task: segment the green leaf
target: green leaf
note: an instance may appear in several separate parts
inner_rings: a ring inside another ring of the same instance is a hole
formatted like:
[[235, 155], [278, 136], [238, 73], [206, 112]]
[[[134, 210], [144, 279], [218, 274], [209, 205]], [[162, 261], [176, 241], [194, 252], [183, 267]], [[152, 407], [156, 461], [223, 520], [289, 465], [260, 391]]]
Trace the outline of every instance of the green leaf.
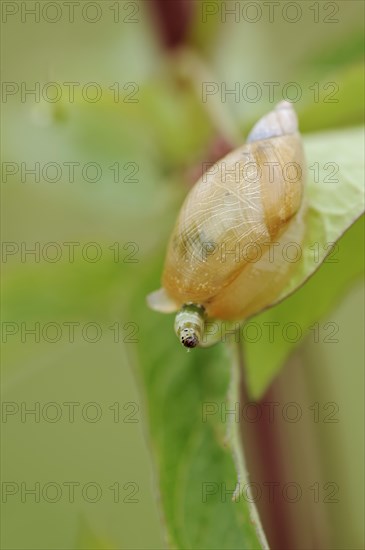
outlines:
[[[283, 299], [297, 288], [317, 269], [319, 265], [329, 253], [334, 260], [334, 252], [330, 252], [331, 247], [364, 211], [363, 174], [363, 156], [362, 129], [351, 130], [314, 135], [304, 140], [308, 166], [307, 198], [308, 206], [306, 221], [307, 229], [305, 241], [302, 246], [302, 256], [296, 266], [295, 272], [288, 285], [281, 293], [279, 300]], [[319, 169], [319, 177], [316, 182], [317, 165]], [[314, 243], [318, 243], [313, 250]]]
[[[170, 546], [180, 548], [218, 548], [224, 545], [233, 548], [265, 547], [265, 541], [258, 522], [255, 510], [250, 508], [247, 500], [240, 498], [234, 503], [224, 491], [234, 491], [238, 474], [240, 485], [247, 479], [240, 440], [239, 425], [234, 422], [227, 423], [226, 411], [233, 408], [238, 399], [239, 377], [236, 358], [233, 362], [233, 375], [228, 398], [231, 358], [223, 346], [206, 349], [198, 349], [189, 354], [179, 346], [173, 333], [171, 317], [147, 311], [140, 295], [146, 294], [155, 286], [156, 274], [151, 266], [144, 290], [141, 286], [132, 309], [142, 324], [140, 342], [137, 352], [138, 366], [143, 378], [149, 412], [151, 436], [160, 477], [159, 483]], [[302, 286], [308, 277], [318, 268], [328, 252], [327, 243], [336, 241], [361, 213], [362, 207], [359, 131], [355, 130], [311, 136], [306, 139], [307, 160], [310, 168], [317, 161], [320, 167], [318, 184], [314, 180], [314, 170], [309, 168], [308, 196], [308, 231], [302, 257], [290, 282], [281, 295], [282, 299], [302, 287], [286, 300], [252, 320], [258, 323], [274, 320], [280, 323], [294, 322], [307, 326], [314, 322], [328, 311], [348, 284], [362, 269], [356, 249], [361, 228], [359, 222], [340, 240], [339, 263], [324, 263], [321, 269], [306, 285]], [[299, 342], [292, 343], [278, 339], [273, 342], [246, 343], [245, 352], [248, 365], [248, 384], [255, 397], [262, 393], [284, 362], [287, 355]], [[328, 162], [337, 162], [339, 166], [338, 183], [333, 182], [324, 168]], [[318, 242], [315, 258], [311, 245]], [[314, 304], [308, 309], [308, 302]]]
[[[132, 308], [136, 317], [141, 320], [140, 341], [135, 359], [142, 377], [147, 401], [151, 438], [159, 475], [159, 484], [170, 548], [212, 549], [225, 547], [235, 549], [261, 548], [251, 517], [248, 502], [242, 497], [236, 502], [232, 498], [237, 482], [237, 474], [231, 452], [233, 441], [229, 421], [231, 415], [223, 412], [232, 408], [226, 397], [229, 384], [231, 360], [225, 347], [221, 346], [209, 349], [198, 349], [191, 353], [179, 346], [172, 328], [171, 317], [148, 311], [140, 293]], [[150, 270], [144, 289], [146, 293], [152, 287], [155, 276]], [[240, 468], [241, 483], [245, 482], [244, 469]]]
[[[364, 208], [362, 160], [363, 156], [361, 139], [362, 133], [359, 128], [345, 131], [314, 135], [305, 139], [305, 143], [308, 165], [308, 199], [307, 232], [305, 241], [301, 247], [302, 255], [288, 284], [279, 297], [280, 301], [292, 294], [288, 299], [255, 317], [252, 321], [257, 326], [249, 333], [247, 326], [243, 332], [246, 336], [244, 346], [248, 372], [248, 381], [252, 395], [258, 397], [263, 393], [290, 353], [305, 337], [311, 325], [327, 314], [338, 301], [341, 295], [353, 280], [363, 272], [363, 263], [360, 252], [363, 248], [363, 220], [359, 220], [349, 232], [334, 246], [334, 244], [362, 213]], [[317, 273], [301, 289], [300, 287], [309, 279], [328, 255], [327, 259]], [[315, 182], [315, 162], [319, 167], [319, 182]], [[338, 172], [331, 177], [330, 171], [338, 166]]]
[[[323, 263], [318, 271], [306, 284], [285, 300], [273, 308], [269, 309], [252, 319], [246, 326], [244, 330], [246, 337], [244, 344], [244, 350], [249, 388], [252, 396], [256, 398], [260, 397], [285, 363], [289, 355], [305, 338], [312, 331], [312, 337], [329, 344], [336, 341], [337, 327], [330, 323], [323, 326], [315, 322], [325, 317], [338, 303], [353, 281], [364, 272], [363, 260], [359, 252], [364, 246], [364, 219], [362, 218], [338, 241], [337, 263]], [[320, 328], [321, 334], [317, 335]]]

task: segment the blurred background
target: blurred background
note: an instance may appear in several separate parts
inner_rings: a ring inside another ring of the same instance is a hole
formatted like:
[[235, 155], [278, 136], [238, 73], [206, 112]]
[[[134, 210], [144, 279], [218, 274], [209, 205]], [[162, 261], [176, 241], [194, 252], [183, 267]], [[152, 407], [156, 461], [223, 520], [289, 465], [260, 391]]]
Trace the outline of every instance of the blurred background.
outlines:
[[[179, 347], [172, 330], [172, 319], [147, 311], [144, 295], [158, 287], [167, 240], [182, 200], [201, 172], [202, 163], [216, 160], [244, 139], [253, 123], [282, 98], [294, 101], [303, 134], [358, 126], [363, 123], [363, 3], [358, 1], [314, 2], [86, 1], [76, 2], [2, 2], [2, 266], [3, 270], [2, 359], [2, 547], [7, 549], [100, 548], [147, 549], [168, 547], [157, 489], [168, 472], [156, 457], [165, 443], [164, 422], [181, 415], [179, 408], [165, 409], [164, 388], [174, 369], [192, 361]], [[257, 402], [299, 403], [304, 414], [299, 424], [286, 421], [246, 423], [242, 429], [251, 481], [300, 484], [305, 494], [295, 505], [284, 498], [257, 502], [271, 548], [362, 548], [364, 504], [363, 337], [363, 291], [357, 276], [332, 306], [320, 324], [335, 323], [340, 332], [334, 345], [308, 336]], [[164, 359], [150, 366], [155, 349], [164, 350]], [[212, 356], [197, 353], [197, 367]], [[184, 547], [208, 548], [195, 541]], [[362, 255], [361, 240], [353, 247]], [[242, 399], [251, 399], [243, 388]]]

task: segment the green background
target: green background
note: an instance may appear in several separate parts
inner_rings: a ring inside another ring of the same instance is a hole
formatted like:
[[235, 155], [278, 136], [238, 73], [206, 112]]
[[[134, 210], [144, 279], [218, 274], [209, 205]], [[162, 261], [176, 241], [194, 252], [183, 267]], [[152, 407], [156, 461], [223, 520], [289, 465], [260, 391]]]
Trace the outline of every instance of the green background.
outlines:
[[[225, 104], [216, 95], [213, 121], [200, 99], [199, 85], [185, 76], [192, 67], [163, 52], [149, 2], [138, 3], [137, 23], [122, 22], [129, 9], [120, 1], [120, 21], [113, 22], [112, 2], [101, 1], [102, 17], [97, 23], [85, 22], [77, 9], [74, 23], [68, 22], [65, 13], [58, 23], [21, 21], [19, 13], [2, 22], [2, 80], [32, 87], [34, 83], [97, 82], [103, 90], [102, 100], [91, 104], [76, 92], [74, 104], [69, 102], [64, 87], [62, 100], [52, 104], [15, 95], [2, 102], [2, 161], [27, 164], [57, 162], [96, 162], [103, 168], [100, 182], [86, 182], [77, 167], [75, 181], [69, 182], [65, 168], [59, 182], [35, 181], [30, 175], [23, 183], [19, 173], [2, 182], [2, 241], [19, 244], [59, 243], [63, 254], [57, 263], [15, 254], [3, 262], [3, 323], [18, 323], [19, 332], [2, 342], [2, 403], [28, 404], [57, 402], [62, 407], [62, 418], [55, 423], [18, 414], [2, 418], [2, 482], [33, 483], [96, 482], [103, 492], [99, 502], [87, 503], [76, 488], [74, 504], [69, 502], [66, 489], [58, 503], [36, 502], [30, 495], [23, 503], [18, 492], [2, 504], [2, 547], [8, 549], [65, 548], [164, 548], [166, 544], [157, 491], [159, 477], [171, 484], [171, 496], [189, 506], [188, 494], [172, 495], [175, 479], [159, 466], [169, 464], [155, 459], [170, 432], [173, 441], [179, 411], [170, 407], [165, 395], [176, 366], [188, 361], [185, 353], [173, 341], [171, 318], [161, 320], [144, 305], [144, 295], [158, 287], [168, 235], [188, 187], [190, 169], [200, 163], [217, 130], [219, 107], [223, 107], [223, 127], [243, 140], [251, 124], [272, 106], [266, 95], [257, 103], [237, 102], [229, 95]], [[271, 388], [279, 402], [299, 401], [305, 409], [315, 402], [338, 402], [340, 423], [276, 427], [287, 451], [282, 460], [288, 478], [308, 486], [314, 479], [335, 481], [340, 487], [341, 501], [333, 506], [306, 506], [305, 501], [290, 511], [293, 546], [318, 547], [307, 527], [324, 514], [319, 536], [331, 548], [362, 548], [363, 486], [363, 329], [362, 290], [355, 281], [353, 288], [333, 301], [321, 323], [336, 322], [340, 328], [338, 344], [313, 343], [309, 335], [292, 355]], [[337, 23], [324, 23], [329, 13], [319, 1], [319, 23], [315, 23], [307, 2], [298, 2], [304, 14], [296, 24], [285, 21], [280, 10], [271, 24], [266, 14], [257, 22], [223, 20], [217, 15], [202, 23], [202, 3], [198, 2], [189, 42], [209, 72], [205, 79], [227, 84], [278, 81], [281, 86], [293, 81], [300, 84], [304, 96], [295, 104], [303, 133], [357, 126], [363, 121], [361, 46], [363, 2], [351, 1], [330, 3], [338, 6]], [[65, 327], [59, 342], [36, 341], [29, 334], [22, 343], [22, 322], [29, 328], [36, 324], [57, 323], [59, 327], [71, 322], [80, 323], [70, 344]], [[138, 103], [115, 102], [109, 87], [119, 81], [123, 98], [125, 82], [138, 83]], [[119, 161], [123, 179], [129, 162], [138, 164], [137, 182], [114, 182], [110, 166]], [[79, 412], [83, 405], [96, 401], [103, 414], [98, 422], [87, 422]], [[103, 252], [98, 262], [87, 261], [79, 251], [84, 243], [97, 242]], [[86, 342], [79, 328], [95, 322], [103, 332], [96, 343]], [[323, 86], [330, 81], [339, 84], [338, 103], [324, 103]], [[129, 322], [138, 324], [138, 343], [125, 342]], [[65, 242], [81, 242], [73, 263], [69, 263]], [[69, 422], [64, 402], [80, 402], [73, 423]], [[125, 483], [138, 484], [137, 503], [123, 502], [130, 490]], [[126, 263], [127, 243], [137, 243], [136, 263]], [[213, 364], [212, 388], [229, 373]], [[205, 546], [192, 531], [191, 538], [175, 538], [194, 548]], [[313, 465], [303, 473], [304, 450], [312, 448]], [[163, 358], [161, 369], [143, 369], [151, 357]], [[254, 449], [247, 457], [253, 476], [259, 476]], [[189, 515], [179, 509], [176, 531], [183, 529]], [[120, 502], [114, 503], [110, 485], [120, 483]], [[320, 101], [315, 104], [310, 86], [320, 83]], [[110, 247], [118, 241], [121, 255], [116, 263]], [[119, 403], [121, 419], [115, 423], [111, 405]], [[262, 508], [263, 522], [270, 532], [270, 514]], [[114, 342], [113, 323], [120, 327], [120, 341]], [[136, 409], [135, 422], [126, 421], [127, 415]], [[147, 386], [156, 388], [152, 405]], [[240, 547], [232, 526], [232, 546]], [[200, 381], [209, 385], [209, 377], [205, 370]], [[245, 434], [248, 449], [255, 437]], [[299, 446], [305, 432], [306, 447]], [[214, 532], [209, 547], [214, 548]]]

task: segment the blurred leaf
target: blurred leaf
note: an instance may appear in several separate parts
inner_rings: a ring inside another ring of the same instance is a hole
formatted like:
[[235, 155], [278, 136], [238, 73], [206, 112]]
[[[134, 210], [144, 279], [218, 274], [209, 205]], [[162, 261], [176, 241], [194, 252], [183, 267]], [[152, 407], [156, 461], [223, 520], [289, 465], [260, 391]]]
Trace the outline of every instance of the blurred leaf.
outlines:
[[[289, 338], [282, 337], [268, 338], [266, 342], [253, 343], [245, 342], [245, 352], [249, 374], [249, 383], [252, 394], [256, 397], [262, 394], [289, 354], [303, 339], [309, 326], [326, 314], [338, 301], [341, 294], [348, 286], [363, 270], [363, 261], [361, 256], [363, 229], [362, 220], [357, 223], [339, 242], [334, 249], [334, 244], [349, 227], [363, 213], [363, 162], [362, 133], [359, 129], [306, 137], [305, 143], [309, 170], [308, 193], [309, 207], [307, 217], [307, 233], [302, 248], [302, 255], [286, 288], [281, 292], [279, 300], [283, 300], [297, 289], [297, 292], [278, 305], [254, 318], [254, 322], [259, 324], [264, 334], [268, 334], [268, 323], [279, 323], [279, 331], [283, 331], [283, 324], [292, 322], [299, 324], [302, 334], [295, 342], [288, 342]], [[338, 167], [338, 172], [332, 179], [324, 169], [327, 162]], [[300, 288], [317, 269], [328, 254], [328, 258], [319, 271], [304, 287]], [[314, 163], [318, 163], [320, 167], [319, 180], [317, 184], [314, 180]]]
[[298, 111], [300, 123], [301, 132], [309, 132], [321, 129], [345, 127], [363, 124], [364, 116], [364, 103], [362, 99], [362, 92], [364, 84], [363, 62], [358, 64], [349, 65], [336, 72], [327, 73], [326, 78], [321, 78], [316, 81], [308, 82], [307, 88], [307, 101]]
[[322, 48], [317, 48], [315, 52], [309, 52], [306, 56], [306, 64], [312, 72], [317, 69], [319, 74], [323, 75], [323, 71], [329, 68], [351, 65], [355, 61], [361, 61], [363, 56], [363, 31], [360, 26], [357, 28], [352, 28], [343, 36], [343, 40], [339, 40], [338, 35], [332, 42], [323, 44]]
[[193, 47], [207, 54], [217, 40], [220, 30], [222, 24], [220, 18], [209, 15], [218, 5], [211, 2], [210, 6], [203, 0], [195, 0], [194, 4], [195, 8], [195, 12], [190, 34], [190, 42]]
[[[83, 517], [82, 517], [79, 522], [76, 545], [76, 549], [89, 550], [117, 550], [117, 546], [108, 542], [101, 537], [95, 534], [88, 521]], [[118, 550], [122, 550], [122, 548], [118, 544]]]
[[[296, 101], [296, 108], [300, 116], [300, 128], [307, 132], [342, 126], [351, 126], [363, 123], [363, 74], [362, 67], [364, 6], [356, 0], [340, 0], [333, 4], [324, 2], [313, 4], [306, 2], [296, 3], [301, 15], [300, 20], [294, 24], [290, 23], [285, 16], [286, 5], [269, 6], [269, 2], [262, 5], [247, 3], [247, 9], [236, 2], [226, 2], [224, 6], [214, 2], [209, 8], [214, 14], [207, 16], [206, 27], [220, 20], [217, 37], [209, 53], [210, 66], [216, 77], [212, 79], [218, 85], [216, 95], [234, 114], [245, 135], [262, 113], [269, 110], [276, 103], [284, 99]], [[337, 13], [338, 24], [327, 23], [331, 10]], [[323, 88], [333, 81], [340, 90], [331, 97], [332, 87]], [[314, 88], [318, 82], [320, 88], [320, 101], [316, 97]], [[274, 20], [270, 22], [268, 12], [272, 8], [275, 13]], [[338, 103], [324, 103], [324, 99], [338, 99]], [[298, 36], [310, 36], [310, 41], [298, 40]], [[314, 25], [314, 8], [320, 11]], [[269, 84], [275, 85], [270, 99]], [[256, 15], [256, 22], [248, 21]], [[208, 97], [208, 102], [215, 97]], [[245, 88], [251, 84], [252, 88]]]
[[[171, 65], [167, 65], [167, 74], [161, 73], [158, 80], [145, 87], [141, 91], [141, 106], [143, 117], [143, 122], [153, 134], [153, 139], [159, 151], [161, 165], [171, 171], [183, 166], [190, 166], [193, 161], [199, 157], [199, 153], [211, 137], [213, 125], [210, 119], [193, 87], [191, 80], [188, 75], [182, 75], [180, 67], [181, 61], [179, 57], [172, 59]], [[175, 73], [176, 79], [170, 77]]]
[[[354, 63], [326, 73], [320, 75], [304, 73], [298, 82], [293, 83], [295, 87], [291, 91], [293, 100], [297, 89], [298, 99], [295, 103], [295, 108], [298, 114], [300, 132], [306, 133], [344, 127], [349, 127], [363, 124], [364, 117], [364, 103], [362, 99], [364, 82], [363, 63]], [[257, 113], [253, 111], [247, 115], [242, 127], [242, 132], [247, 135], [257, 120]], [[273, 109], [273, 102], [267, 104], [266, 110]], [[277, 94], [278, 101], [282, 98]]]

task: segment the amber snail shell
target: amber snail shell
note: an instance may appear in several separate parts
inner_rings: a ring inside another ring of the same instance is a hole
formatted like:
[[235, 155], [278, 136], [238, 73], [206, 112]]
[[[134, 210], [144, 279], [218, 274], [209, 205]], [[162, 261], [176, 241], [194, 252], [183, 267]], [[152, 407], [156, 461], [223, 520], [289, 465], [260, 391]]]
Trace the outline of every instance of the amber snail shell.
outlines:
[[183, 346], [194, 347], [200, 344], [206, 319], [239, 320], [244, 319], [271, 305], [289, 277], [293, 263], [284, 260], [280, 251], [291, 242], [300, 243], [303, 237], [304, 227], [302, 201], [305, 175], [305, 160], [295, 112], [291, 103], [284, 101], [256, 123], [245, 144], [229, 153], [204, 174], [190, 191], [181, 209], [169, 242], [162, 279], [162, 288], [148, 296], [148, 303], [152, 309], [165, 313], [177, 311], [175, 330]]

